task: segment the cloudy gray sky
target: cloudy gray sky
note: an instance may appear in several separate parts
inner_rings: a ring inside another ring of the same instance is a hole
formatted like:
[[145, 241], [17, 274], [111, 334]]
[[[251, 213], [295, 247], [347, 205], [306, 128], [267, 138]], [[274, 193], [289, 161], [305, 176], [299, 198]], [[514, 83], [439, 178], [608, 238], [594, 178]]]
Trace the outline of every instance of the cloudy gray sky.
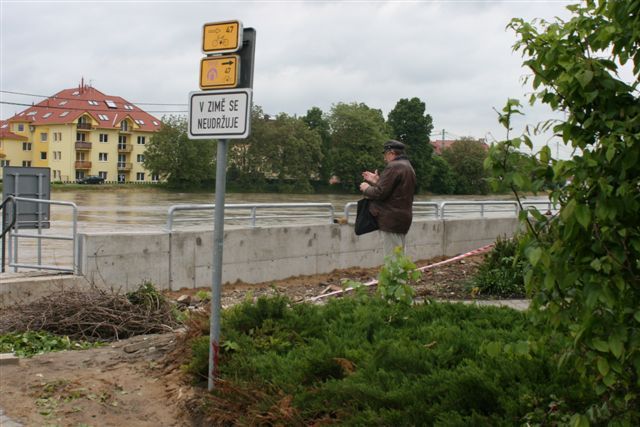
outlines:
[[[439, 136], [445, 130], [447, 139], [463, 136], [502, 140], [506, 132], [498, 125], [494, 108], [501, 109], [508, 97], [524, 99], [530, 89], [521, 85], [526, 72], [521, 66], [521, 54], [512, 52], [515, 36], [506, 26], [512, 17], [555, 19], [568, 16], [565, 6], [576, 1], [557, 0], [397, 1], [20, 1], [0, 0], [0, 115], [3, 120], [26, 108], [8, 103], [30, 104], [43, 98], [15, 94], [51, 95], [63, 89], [77, 86], [82, 78], [104, 93], [125, 98], [161, 118], [165, 111], [187, 111], [188, 92], [198, 90], [203, 23], [236, 19], [257, 31], [256, 58], [254, 72], [254, 102], [271, 114], [282, 112], [301, 115], [315, 105], [327, 112], [337, 102], [362, 102], [387, 114], [399, 99], [417, 97], [424, 101]], [[519, 127], [551, 116], [543, 107], [525, 108], [527, 119], [519, 121]], [[564, 158], [570, 150], [560, 146], [559, 155]], [[543, 145], [548, 137], [540, 137], [536, 142]]]

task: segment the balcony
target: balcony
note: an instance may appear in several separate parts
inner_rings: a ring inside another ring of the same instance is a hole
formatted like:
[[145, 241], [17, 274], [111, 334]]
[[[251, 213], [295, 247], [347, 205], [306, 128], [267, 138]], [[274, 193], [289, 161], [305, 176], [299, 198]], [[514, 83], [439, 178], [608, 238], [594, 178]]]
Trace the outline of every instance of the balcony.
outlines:
[[132, 144], [123, 144], [119, 143], [118, 146], [118, 152], [121, 153], [129, 153], [131, 152], [133, 147]]
[[77, 130], [86, 130], [84, 131], [92, 130], [92, 124], [90, 123], [77, 123]]
[[131, 129], [130, 129], [127, 127], [122, 127], [119, 129], [119, 133], [122, 134], [131, 134]]
[[90, 161], [81, 161], [77, 160], [76, 162], [75, 160], [75, 169], [86, 170], [91, 169], [92, 162]]
[[118, 171], [130, 171], [132, 167], [132, 163], [122, 162], [118, 162], [117, 165]]
[[77, 151], [90, 150], [91, 150], [92, 146], [92, 143], [83, 141], [76, 141], [75, 144], [75, 148]]

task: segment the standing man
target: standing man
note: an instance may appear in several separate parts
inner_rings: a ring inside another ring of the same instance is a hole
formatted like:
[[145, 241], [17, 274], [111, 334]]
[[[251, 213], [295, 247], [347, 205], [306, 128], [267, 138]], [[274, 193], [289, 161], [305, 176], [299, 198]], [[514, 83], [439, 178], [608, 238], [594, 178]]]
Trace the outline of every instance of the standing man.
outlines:
[[387, 165], [380, 176], [377, 170], [373, 172], [366, 171], [362, 173], [364, 180], [360, 185], [360, 189], [365, 197], [372, 200], [370, 207], [370, 212], [377, 220], [383, 241], [384, 257], [391, 255], [396, 247], [400, 246], [404, 252], [406, 241], [406, 235], [412, 223], [412, 207], [416, 183], [416, 177], [414, 169], [405, 154], [405, 145], [399, 141], [389, 140], [384, 145], [384, 159]]

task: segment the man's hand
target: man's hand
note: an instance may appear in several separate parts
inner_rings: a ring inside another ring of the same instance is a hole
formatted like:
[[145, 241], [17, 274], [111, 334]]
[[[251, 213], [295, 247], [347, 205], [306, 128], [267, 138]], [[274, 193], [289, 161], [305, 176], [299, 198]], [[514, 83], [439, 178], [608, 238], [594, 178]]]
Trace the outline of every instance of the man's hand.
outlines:
[[362, 182], [359, 187], [361, 192], [365, 192], [370, 186], [367, 182]]
[[362, 175], [365, 181], [371, 184], [375, 184], [378, 182], [379, 178], [378, 172], [376, 169], [375, 172], [366, 171], [362, 173]]

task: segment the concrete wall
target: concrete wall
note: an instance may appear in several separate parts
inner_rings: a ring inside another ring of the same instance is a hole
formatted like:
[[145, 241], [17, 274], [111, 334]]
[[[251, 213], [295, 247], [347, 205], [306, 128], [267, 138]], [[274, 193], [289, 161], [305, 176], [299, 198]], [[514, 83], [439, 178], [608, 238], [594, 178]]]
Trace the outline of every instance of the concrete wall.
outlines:
[[[383, 264], [380, 236], [377, 232], [358, 237], [354, 234], [352, 225], [326, 224], [306, 226], [239, 228], [225, 227], [222, 282], [240, 282], [255, 283], [301, 275], [311, 275], [354, 266], [373, 267]], [[213, 231], [177, 231], [170, 233], [80, 233], [79, 256], [81, 273], [92, 283], [124, 291], [134, 290], [143, 282], [150, 281], [160, 289], [174, 289], [211, 286]], [[432, 220], [415, 221], [407, 237], [407, 253], [414, 261], [443, 255], [452, 256], [494, 242], [497, 236], [511, 236], [518, 226], [517, 218], [480, 218], [476, 219]]]

